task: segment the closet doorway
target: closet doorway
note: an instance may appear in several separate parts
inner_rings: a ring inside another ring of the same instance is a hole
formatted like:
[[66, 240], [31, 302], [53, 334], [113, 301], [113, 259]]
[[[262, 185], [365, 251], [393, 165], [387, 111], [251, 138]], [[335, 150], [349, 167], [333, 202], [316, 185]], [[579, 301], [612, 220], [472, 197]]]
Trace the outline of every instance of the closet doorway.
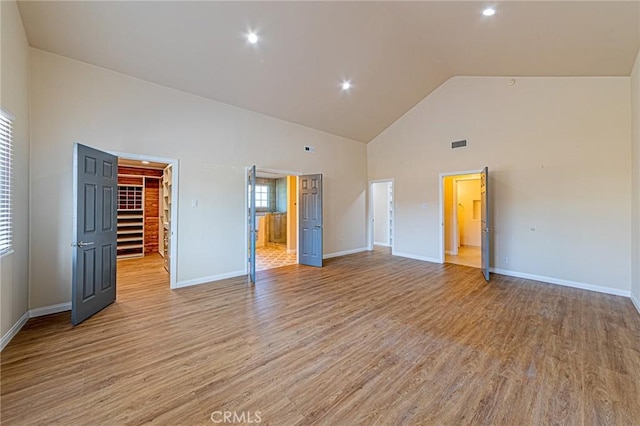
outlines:
[[117, 228], [117, 260], [120, 267], [131, 269], [148, 271], [149, 275], [153, 274], [156, 278], [166, 274], [167, 280], [161, 279], [160, 282], [167, 282], [170, 288], [176, 288], [176, 280], [177, 252], [176, 248], [177, 234], [177, 194], [178, 161], [173, 159], [121, 153], [112, 153], [118, 157]]
[[444, 176], [442, 182], [443, 205], [444, 263], [450, 263], [478, 268], [481, 268], [481, 251], [482, 227], [481, 220], [482, 214], [481, 177], [481, 173], [467, 173], [455, 175]]
[[257, 169], [255, 181], [256, 231], [255, 235], [256, 251], [256, 271], [266, 270], [291, 265], [298, 263], [298, 210], [297, 206], [298, 190], [298, 177], [289, 172], [285, 172], [266, 169]]

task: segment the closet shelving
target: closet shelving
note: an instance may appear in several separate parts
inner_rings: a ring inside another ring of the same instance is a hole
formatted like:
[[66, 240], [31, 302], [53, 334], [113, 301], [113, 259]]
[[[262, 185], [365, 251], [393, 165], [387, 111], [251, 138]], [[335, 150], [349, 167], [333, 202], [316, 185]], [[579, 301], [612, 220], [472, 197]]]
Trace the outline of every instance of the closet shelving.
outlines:
[[163, 246], [162, 254], [164, 258], [164, 266], [167, 271], [170, 271], [170, 250], [171, 240], [170, 236], [171, 228], [171, 211], [172, 199], [171, 201], [173, 180], [172, 177], [172, 166], [168, 166], [163, 170], [162, 183], [162, 213], [161, 218], [162, 222], [161, 226], [163, 230], [162, 235], [163, 235], [162, 248]]
[[123, 258], [140, 257], [144, 256], [144, 185], [118, 185], [117, 246], [117, 254], [118, 258]]

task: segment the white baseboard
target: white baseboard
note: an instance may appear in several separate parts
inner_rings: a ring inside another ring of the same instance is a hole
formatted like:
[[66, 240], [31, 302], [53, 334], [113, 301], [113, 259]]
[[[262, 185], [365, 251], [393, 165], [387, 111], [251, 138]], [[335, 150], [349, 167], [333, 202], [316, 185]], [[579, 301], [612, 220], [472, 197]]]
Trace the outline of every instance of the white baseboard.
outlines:
[[619, 296], [630, 297], [631, 295], [630, 291], [622, 290], [590, 284], [555, 278], [525, 273], [494, 268], [490, 268], [490, 271], [497, 274], [520, 278], [522, 278], [553, 284], [586, 290]]
[[639, 314], [640, 314], [640, 299], [637, 297], [632, 293], [631, 292], [630, 298], [635, 307]]
[[366, 251], [368, 251], [368, 248], [364, 247], [363, 248], [359, 248], [355, 249], [332, 253], [326, 254], [323, 255], [323, 259], [327, 259], [337, 257], [358, 253]]
[[457, 253], [451, 250], [445, 250], [445, 254], [452, 255], [457, 255]]
[[21, 317], [8, 332], [4, 335], [0, 341], [0, 352], [21, 329], [26, 323], [28, 319], [42, 316], [57, 313], [71, 310], [71, 302], [64, 303], [32, 309], [24, 313]]
[[20, 318], [11, 328], [0, 340], [0, 351], [2, 351], [5, 347], [12, 339], [21, 329], [26, 323], [30, 317], [29, 315], [29, 311], [26, 311]]
[[411, 259], [441, 264], [441, 263], [440, 259], [433, 258], [415, 255], [406, 253], [396, 252], [392, 252], [392, 255]]
[[71, 310], [71, 302], [62, 303], [33, 309], [30, 310], [30, 318], [38, 317], [52, 314]]
[[242, 270], [241, 271], [237, 271], [221, 274], [188, 280], [177, 282], [176, 288], [180, 288], [187, 287], [195, 285], [204, 284], [229, 278], [234, 278], [239, 276], [246, 275], [246, 271]]
[[374, 242], [373, 244], [379, 246], [386, 247], [390, 247], [392, 246], [388, 243], [378, 242]]

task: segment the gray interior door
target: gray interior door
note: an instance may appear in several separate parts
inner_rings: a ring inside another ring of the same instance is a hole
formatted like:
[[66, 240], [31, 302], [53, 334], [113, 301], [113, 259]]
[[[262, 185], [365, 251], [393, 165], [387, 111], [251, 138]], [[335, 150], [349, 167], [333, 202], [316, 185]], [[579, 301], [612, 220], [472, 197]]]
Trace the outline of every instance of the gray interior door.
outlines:
[[115, 301], [116, 295], [117, 216], [117, 157], [112, 155], [80, 144], [74, 144], [74, 232], [72, 276], [72, 322], [75, 326]]
[[249, 237], [248, 246], [249, 251], [248, 256], [248, 268], [250, 281], [255, 284], [256, 280], [256, 242], [257, 238], [256, 219], [256, 200], [255, 189], [256, 167], [255, 165], [249, 169], [247, 183], [248, 181], [248, 239]]
[[489, 193], [488, 172], [488, 167], [485, 167], [481, 173], [481, 266], [482, 272], [486, 280], [490, 281], [490, 233], [492, 230], [490, 220]]
[[299, 261], [300, 265], [306, 265], [319, 267], [323, 267], [323, 226], [322, 203], [322, 174], [300, 176], [299, 181]]

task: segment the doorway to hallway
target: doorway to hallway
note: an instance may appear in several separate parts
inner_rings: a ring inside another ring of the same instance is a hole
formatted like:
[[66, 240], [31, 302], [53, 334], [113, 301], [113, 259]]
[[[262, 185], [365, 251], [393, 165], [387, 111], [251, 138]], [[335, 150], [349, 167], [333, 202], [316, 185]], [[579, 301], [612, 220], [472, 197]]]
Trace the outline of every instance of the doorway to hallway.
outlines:
[[368, 249], [373, 250], [374, 246], [383, 247], [389, 247], [393, 253], [394, 241], [394, 186], [393, 179], [380, 180], [370, 181], [369, 190], [369, 224], [368, 235], [369, 245]]

